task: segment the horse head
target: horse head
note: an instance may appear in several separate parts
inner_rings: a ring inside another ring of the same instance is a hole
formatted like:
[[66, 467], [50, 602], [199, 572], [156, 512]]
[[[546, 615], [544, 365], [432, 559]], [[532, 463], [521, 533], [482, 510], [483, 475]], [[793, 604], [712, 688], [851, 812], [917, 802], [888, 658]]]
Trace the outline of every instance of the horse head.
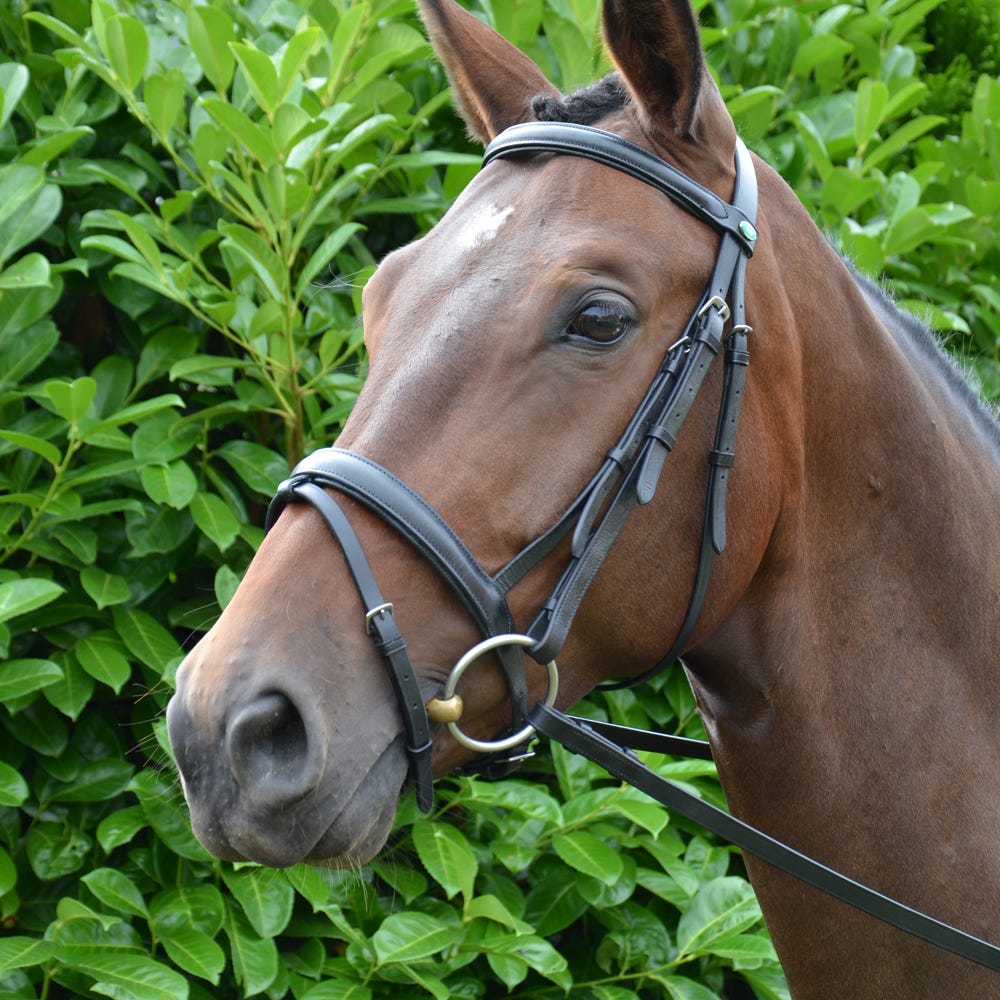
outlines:
[[[436, 511], [490, 577], [554, 525], [599, 470], [705, 294], [719, 251], [721, 235], [652, 186], [601, 163], [543, 152], [497, 158], [476, 177], [433, 231], [385, 258], [364, 291], [364, 325], [371, 372], [337, 446], [390, 472]], [[375, 854], [387, 838], [409, 767], [404, 728], [387, 672], [365, 629], [366, 611], [342, 551], [313, 505], [286, 503], [229, 606], [181, 666], [167, 719], [197, 837], [216, 855], [281, 865], [310, 860], [352, 865]], [[423, 18], [471, 133], [487, 144], [516, 123], [573, 120], [614, 133], [681, 171], [727, 205], [734, 192], [736, 131], [702, 57], [694, 16], [686, 2], [605, 3], [604, 33], [619, 72], [566, 99], [528, 58], [451, 0], [421, 0]], [[570, 705], [608, 676], [640, 676], [665, 656], [685, 622], [703, 530], [706, 457], [713, 441], [723, 374], [712, 369], [673, 448], [663, 486], [632, 511], [585, 592], [559, 653], [559, 705]], [[457, 659], [483, 637], [467, 608], [413, 543], [358, 498], [332, 488], [405, 640], [422, 701], [439, 696]], [[753, 477], [780, 440], [781, 406], [764, 415], [750, 383], [740, 446], [753, 458], [733, 470], [727, 505], [741, 530], [732, 537], [684, 649], [703, 641], [746, 593], [764, 557], [779, 504], [774, 478]], [[496, 659], [485, 655], [460, 682], [463, 732], [487, 742], [511, 722], [508, 680]], [[526, 629], [563, 573], [573, 544], [562, 538], [506, 594], [512, 630]], [[433, 735], [433, 771], [442, 775], [475, 756], [436, 724]], [[546, 696], [547, 672], [519, 649], [529, 705]], [[756, 275], [774, 271], [766, 241], [766, 206], [761, 210], [762, 250], [751, 264], [747, 309], [753, 321]]]

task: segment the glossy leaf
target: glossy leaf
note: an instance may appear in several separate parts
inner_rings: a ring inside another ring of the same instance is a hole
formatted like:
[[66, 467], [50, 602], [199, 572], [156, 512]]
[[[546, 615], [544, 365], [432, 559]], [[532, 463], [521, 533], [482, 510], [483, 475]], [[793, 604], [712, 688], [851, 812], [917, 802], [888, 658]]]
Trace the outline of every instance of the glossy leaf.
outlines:
[[553, 840], [553, 846], [559, 856], [569, 865], [577, 870], [610, 884], [617, 880], [622, 874], [622, 863], [617, 853], [601, 839], [583, 830], [557, 836]]
[[[29, 797], [29, 789], [25, 780], [15, 769], [0, 761], [0, 806], [19, 806]], [[0, 888], [0, 894], [7, 890]]]
[[51, 580], [33, 577], [24, 578], [0, 582], [0, 621], [8, 620], [22, 614], [26, 614], [50, 603], [64, 593], [65, 588]]
[[245, 995], [249, 996], [267, 989], [274, 981], [278, 973], [278, 952], [274, 940], [257, 936], [244, 917], [230, 907], [225, 925], [229, 943], [229, 954], [237, 981], [242, 984]]
[[14, 659], [0, 664], [0, 701], [9, 702], [59, 682], [63, 677], [63, 669], [52, 660], [32, 659]]
[[128, 650], [141, 661], [151, 667], [163, 671], [180, 652], [178, 644], [163, 625], [146, 612], [133, 608], [115, 608], [113, 619], [118, 633]]
[[235, 59], [228, 44], [236, 39], [233, 22], [223, 9], [207, 5], [192, 5], [188, 8], [187, 21], [187, 33], [188, 41], [197, 58], [202, 70], [211, 82], [217, 92], [221, 94], [227, 92], [235, 70]]
[[80, 664], [93, 678], [106, 684], [119, 694], [131, 675], [131, 666], [124, 648], [116, 635], [109, 631], [96, 631], [79, 640], [73, 648], [74, 655]]
[[145, 918], [149, 914], [141, 893], [133, 881], [121, 872], [110, 868], [99, 868], [90, 872], [81, 879], [101, 902], [116, 911]]
[[413, 826], [413, 839], [422, 863], [427, 871], [444, 889], [449, 899], [461, 891], [466, 899], [471, 899], [477, 868], [476, 858], [464, 835], [457, 828], [418, 820]]
[[284, 930], [290, 920], [294, 901], [294, 891], [286, 880], [275, 878], [272, 872], [261, 869], [244, 869], [239, 871], [227, 871], [223, 873], [224, 881], [242, 908], [243, 913], [256, 933], [262, 938], [273, 938]]
[[96, 951], [90, 955], [76, 957], [75, 967], [96, 979], [91, 989], [98, 993], [119, 1000], [187, 1000], [189, 993], [188, 984], [181, 975], [168, 967], [144, 955]]
[[683, 954], [692, 956], [711, 951], [713, 943], [750, 926], [760, 918], [760, 910], [751, 888], [744, 880], [733, 877], [721, 877], [704, 884], [694, 898], [689, 909], [682, 914], [677, 931], [677, 946]]
[[126, 14], [117, 14], [107, 20], [103, 33], [105, 53], [114, 71], [129, 90], [134, 90], [143, 77], [149, 54], [149, 42], [145, 29], [140, 21]]
[[407, 963], [431, 956], [449, 947], [459, 939], [461, 932], [458, 926], [440, 920], [426, 914], [412, 912], [389, 915], [382, 923], [371, 940], [380, 963]]
[[146, 493], [154, 502], [166, 505], [178, 510], [187, 507], [196, 494], [198, 486], [197, 480], [190, 468], [183, 460], [178, 460], [165, 465], [146, 465], [141, 472], [141, 481]]
[[214, 939], [199, 931], [191, 928], [178, 928], [160, 936], [160, 940], [168, 956], [175, 965], [184, 972], [193, 975], [217, 985], [227, 962], [226, 956], [223, 950]]

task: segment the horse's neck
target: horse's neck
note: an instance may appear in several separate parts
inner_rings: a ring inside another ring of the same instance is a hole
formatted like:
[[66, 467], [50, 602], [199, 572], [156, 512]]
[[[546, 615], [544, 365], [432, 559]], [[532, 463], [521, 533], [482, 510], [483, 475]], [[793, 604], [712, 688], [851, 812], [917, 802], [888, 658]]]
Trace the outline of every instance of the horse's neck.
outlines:
[[[803, 325], [802, 402], [807, 417], [770, 549], [749, 592], [715, 634], [688, 658], [692, 681], [720, 762], [720, 772], [733, 810], [830, 864], [976, 933], [999, 935], [1000, 854], [996, 777], [1000, 754], [995, 736], [1000, 719], [1000, 465], [992, 432], [979, 430], [975, 413], [950, 387], [935, 362], [866, 306], [857, 286], [841, 285], [815, 297], [827, 303], [845, 297], [855, 305], [854, 327]], [[754, 874], [787, 965], [812, 962], [795, 921], [816, 919], [847, 941], [838, 962], [854, 963], [870, 926], [850, 929], [850, 919], [820, 903], [764, 868]], [[867, 992], [847, 992], [853, 996], [894, 996], [894, 972]], [[904, 940], [900, 977], [917, 961]], [[966, 962], [947, 974], [965, 976]], [[952, 880], [952, 898], [940, 887]]]
[[1000, 725], [1000, 686], [997, 667], [1000, 636], [1000, 452], [994, 432], [953, 388], [943, 366], [903, 328], [891, 333], [849, 271], [840, 265], [828, 280], [833, 284], [792, 304], [802, 342], [801, 389], [793, 393], [802, 415], [774, 432], [784, 440], [783, 497], [769, 549], [748, 592], [722, 627], [689, 659], [705, 686], [738, 716], [781, 695], [812, 716], [823, 705], [834, 718], [848, 712], [856, 717], [835, 732], [841, 746], [870, 727], [884, 733], [883, 716], [900, 716], [900, 698], [925, 697], [939, 726], [991, 716]]

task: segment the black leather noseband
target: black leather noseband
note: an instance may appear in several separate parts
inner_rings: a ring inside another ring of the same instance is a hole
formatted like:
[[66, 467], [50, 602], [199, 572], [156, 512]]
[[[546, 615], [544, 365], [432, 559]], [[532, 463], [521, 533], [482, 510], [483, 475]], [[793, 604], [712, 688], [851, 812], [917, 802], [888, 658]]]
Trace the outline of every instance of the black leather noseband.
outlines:
[[[385, 468], [355, 453], [333, 448], [319, 450], [302, 461], [279, 488], [268, 512], [268, 529], [289, 501], [304, 500], [316, 507], [339, 542], [366, 609], [366, 625], [386, 663], [403, 716], [412, 773], [421, 809], [431, 808], [429, 724], [402, 638], [392, 620], [392, 605], [381, 596], [357, 536], [329, 491], [338, 491], [365, 505], [409, 541], [451, 586], [485, 637], [511, 632], [514, 628], [505, 598], [508, 591], [572, 532], [571, 557], [554, 591], [525, 634], [535, 641], [528, 653], [541, 663], [552, 660], [562, 645], [580, 602], [632, 508], [653, 499], [664, 463], [713, 358], [721, 351], [726, 323], [731, 320], [725, 357], [725, 384], [714, 448], [710, 451], [705, 526], [692, 598], [680, 634], [657, 668], [670, 662], [684, 647], [697, 620], [707, 586], [713, 558], [725, 544], [726, 491], [748, 357], [743, 295], [745, 268], [755, 243], [756, 179], [747, 149], [737, 142], [734, 200], [730, 205], [647, 150], [609, 132], [570, 123], [526, 123], [506, 130], [487, 147], [483, 166], [502, 159], [522, 159], [544, 153], [580, 156], [624, 172], [652, 186], [721, 234], [719, 252], [709, 283], [681, 338], [671, 346], [635, 414], [591, 480], [556, 524], [524, 549], [494, 577], [487, 574], [448, 525], [424, 499]], [[519, 650], [504, 648], [497, 651], [510, 689], [512, 732], [528, 724], [527, 689]], [[508, 771], [507, 760], [523, 754], [476, 761], [494, 777]]]

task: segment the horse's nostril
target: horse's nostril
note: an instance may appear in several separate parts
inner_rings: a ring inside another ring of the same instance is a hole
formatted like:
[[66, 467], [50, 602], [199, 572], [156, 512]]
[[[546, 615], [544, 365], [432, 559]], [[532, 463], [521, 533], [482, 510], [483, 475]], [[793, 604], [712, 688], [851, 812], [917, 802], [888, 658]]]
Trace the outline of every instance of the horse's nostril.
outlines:
[[253, 702], [238, 709], [229, 722], [226, 743], [234, 776], [242, 789], [265, 805], [278, 806], [295, 800], [310, 791], [320, 776], [323, 764], [314, 741], [310, 741], [305, 720], [291, 699], [276, 690], [260, 694]]

